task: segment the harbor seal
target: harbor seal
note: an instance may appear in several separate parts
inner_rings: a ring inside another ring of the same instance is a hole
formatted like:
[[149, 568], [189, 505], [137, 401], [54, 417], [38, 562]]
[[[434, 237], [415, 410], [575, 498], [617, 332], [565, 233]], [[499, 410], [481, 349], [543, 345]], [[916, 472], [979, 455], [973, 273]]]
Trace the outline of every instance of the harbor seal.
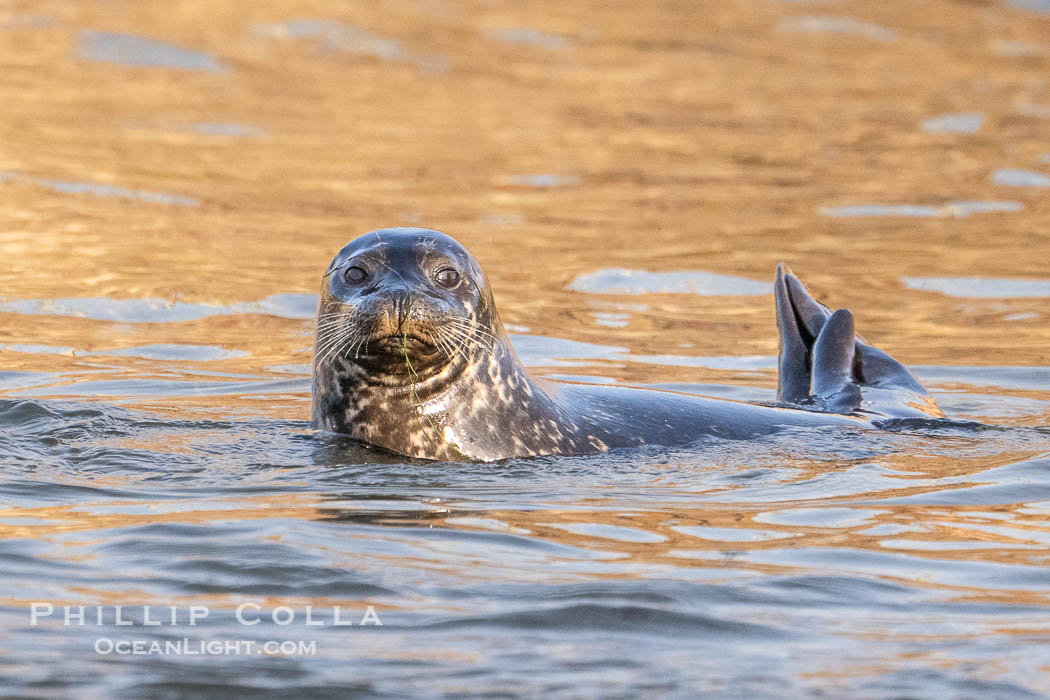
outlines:
[[833, 312], [814, 300], [784, 265], [778, 269], [775, 290], [780, 341], [780, 381], [777, 404], [753, 404], [647, 389], [563, 383], [533, 377], [521, 364], [501, 323], [487, 277], [478, 261], [455, 239], [429, 228], [394, 228], [370, 232], [348, 243], [334, 258], [323, 277], [318, 313], [312, 387], [312, 426], [405, 456], [435, 460], [482, 461], [550, 454], [577, 455], [651, 444], [667, 446], [684, 445], [706, 435], [740, 439], [773, 433], [790, 426], [869, 425], [890, 418], [942, 416], [926, 391], [900, 363], [855, 336], [852, 316], [846, 309]]

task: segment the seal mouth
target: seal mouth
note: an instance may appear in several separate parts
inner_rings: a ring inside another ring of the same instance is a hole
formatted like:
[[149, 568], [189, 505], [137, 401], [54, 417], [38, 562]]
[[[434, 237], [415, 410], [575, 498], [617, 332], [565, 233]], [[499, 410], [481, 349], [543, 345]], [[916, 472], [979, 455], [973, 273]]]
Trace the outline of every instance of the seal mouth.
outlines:
[[431, 354], [437, 350], [436, 344], [417, 335], [407, 334], [398, 334], [379, 337], [371, 340], [367, 343], [368, 349], [368, 355], [394, 355], [401, 356], [405, 354], [414, 355]]

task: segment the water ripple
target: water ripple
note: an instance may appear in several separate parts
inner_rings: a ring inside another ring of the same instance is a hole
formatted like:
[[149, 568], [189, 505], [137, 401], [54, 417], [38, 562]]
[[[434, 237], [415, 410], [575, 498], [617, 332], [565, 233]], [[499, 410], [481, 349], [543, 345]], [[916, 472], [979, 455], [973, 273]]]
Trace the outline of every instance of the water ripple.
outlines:
[[230, 71], [227, 66], [208, 53], [184, 48], [154, 39], [130, 34], [124, 34], [92, 30], [84, 30], [80, 35], [78, 51], [80, 56], [93, 61], [108, 62], [137, 67], [159, 67], [220, 73]]

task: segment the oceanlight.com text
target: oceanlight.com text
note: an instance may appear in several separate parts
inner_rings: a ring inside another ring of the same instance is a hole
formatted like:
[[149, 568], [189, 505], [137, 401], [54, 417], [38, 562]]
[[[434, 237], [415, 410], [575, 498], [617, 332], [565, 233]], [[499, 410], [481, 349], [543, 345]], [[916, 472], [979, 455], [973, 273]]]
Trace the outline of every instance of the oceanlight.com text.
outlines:
[[192, 656], [253, 655], [278, 656], [313, 656], [317, 654], [316, 641], [292, 640], [277, 641], [273, 640], [192, 640], [187, 638], [161, 641], [140, 639], [128, 640], [116, 640], [102, 636], [94, 644], [95, 653], [102, 655], [135, 656], [154, 656], [159, 655]]

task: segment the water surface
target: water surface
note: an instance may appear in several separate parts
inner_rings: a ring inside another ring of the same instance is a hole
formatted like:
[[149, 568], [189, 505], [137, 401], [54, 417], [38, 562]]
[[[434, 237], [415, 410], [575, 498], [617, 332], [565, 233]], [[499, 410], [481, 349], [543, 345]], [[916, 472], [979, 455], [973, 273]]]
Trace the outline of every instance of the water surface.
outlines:
[[[1032, 698], [1050, 694], [1050, 347], [1047, 138], [1048, 17], [1041, 2], [883, 2], [564, 3], [539, 10], [497, 2], [166, 4], [41, 0], [29, 11], [0, 9], [0, 255], [0, 688], [27, 697], [332, 696]], [[766, 402], [775, 396], [776, 334], [770, 286], [777, 262], [787, 262], [824, 304], [851, 308], [865, 337], [909, 364], [950, 416], [993, 426], [797, 431], [758, 441], [478, 464], [416, 464], [313, 433], [308, 427], [312, 318], [321, 272], [346, 240], [377, 226], [430, 225], [460, 238], [484, 264], [520, 357], [540, 376]], [[288, 641], [293, 653], [120, 654], [101, 643]]]

